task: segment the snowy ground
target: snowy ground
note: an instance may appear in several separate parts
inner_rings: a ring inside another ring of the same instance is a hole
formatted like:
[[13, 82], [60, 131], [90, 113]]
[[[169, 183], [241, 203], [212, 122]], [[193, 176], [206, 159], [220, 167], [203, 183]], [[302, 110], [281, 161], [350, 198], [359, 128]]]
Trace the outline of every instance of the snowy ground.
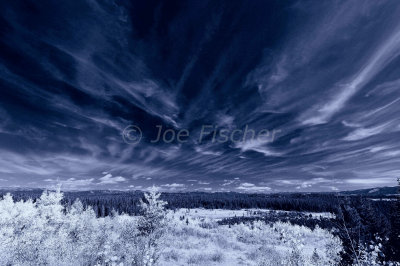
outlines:
[[[336, 255], [341, 249], [341, 242], [328, 231], [318, 228], [314, 230], [304, 227], [279, 222], [269, 225], [262, 222], [256, 222], [252, 225], [248, 224], [229, 225], [218, 225], [217, 221], [224, 218], [239, 216], [249, 216], [261, 211], [265, 213], [270, 210], [216, 210], [194, 209], [180, 209], [170, 215], [171, 225], [165, 241], [165, 247], [161, 258], [160, 265], [332, 265], [338, 256]], [[328, 213], [313, 213], [313, 217], [333, 217]], [[316, 255], [312, 256], [315, 250]]]

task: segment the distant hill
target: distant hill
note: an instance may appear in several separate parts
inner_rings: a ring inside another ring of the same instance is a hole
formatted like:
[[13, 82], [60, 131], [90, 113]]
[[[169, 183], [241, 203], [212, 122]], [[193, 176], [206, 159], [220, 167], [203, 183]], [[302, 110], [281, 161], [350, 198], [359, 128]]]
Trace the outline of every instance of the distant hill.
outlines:
[[[337, 194], [337, 192], [306, 192], [308, 193], [300, 192], [285, 192], [264, 194], [258, 193], [249, 193], [227, 192], [195, 192], [165, 192], [162, 194], [181, 195], [183, 194], [188, 195], [201, 195], [205, 196], [215, 194], [227, 195], [236, 196], [243, 194], [252, 195], [263, 195], [263, 197], [284, 197], [290, 195], [301, 195], [324, 194]], [[359, 195], [375, 197], [386, 196], [393, 196], [398, 195], [398, 186], [391, 187], [380, 187], [364, 189], [345, 191], [340, 191], [338, 195]], [[142, 195], [143, 191], [135, 190], [128, 191], [116, 190], [69, 190], [62, 192], [68, 194], [73, 194], [77, 196], [90, 195], [109, 195], [109, 196], [122, 194], [123, 195], [135, 194]], [[9, 192], [15, 192], [19, 193], [28, 192], [31, 194], [37, 194], [39, 197], [46, 188], [29, 188], [7, 187], [0, 187], [0, 195]]]
[[374, 196], [389, 196], [398, 194], [398, 187], [396, 186], [392, 187], [380, 187], [374, 188], [364, 189], [349, 191], [341, 191], [340, 194], [347, 195], [355, 195]]

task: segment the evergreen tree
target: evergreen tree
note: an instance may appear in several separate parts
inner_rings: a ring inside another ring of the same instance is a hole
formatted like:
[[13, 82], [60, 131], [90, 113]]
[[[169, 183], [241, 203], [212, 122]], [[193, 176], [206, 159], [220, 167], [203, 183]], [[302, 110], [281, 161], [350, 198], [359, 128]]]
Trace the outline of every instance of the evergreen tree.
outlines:
[[397, 178], [397, 182], [398, 184], [397, 189], [397, 193], [394, 206], [393, 207], [393, 212], [392, 216], [393, 224], [391, 237], [390, 241], [390, 245], [392, 248], [393, 255], [393, 259], [396, 261], [400, 261], [400, 178]]
[[144, 254], [144, 265], [154, 265], [157, 261], [159, 257], [161, 244], [163, 242], [163, 238], [166, 232], [167, 224], [167, 220], [165, 208], [166, 202], [160, 199], [161, 194], [157, 192], [156, 188], [154, 186], [149, 193], [145, 193], [144, 196], [145, 200], [140, 201], [143, 213], [142, 214], [138, 221], [138, 229], [141, 235], [145, 237], [146, 254]]

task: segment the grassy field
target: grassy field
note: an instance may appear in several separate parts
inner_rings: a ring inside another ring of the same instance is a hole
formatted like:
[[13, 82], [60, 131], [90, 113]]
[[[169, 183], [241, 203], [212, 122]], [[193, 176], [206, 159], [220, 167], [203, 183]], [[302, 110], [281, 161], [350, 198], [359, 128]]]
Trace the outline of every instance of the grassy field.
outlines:
[[[170, 227], [164, 243], [165, 245], [160, 261], [160, 265], [300, 265], [332, 265], [339, 260], [339, 253], [342, 249], [340, 239], [329, 232], [320, 228], [312, 230], [306, 227], [279, 222], [268, 224], [261, 222], [231, 225], [218, 225], [217, 221], [228, 217], [245, 215], [250, 216], [256, 210], [216, 210], [194, 209], [180, 209], [174, 213], [170, 213]], [[329, 213], [320, 213], [326, 217]], [[317, 217], [319, 214], [314, 213]]]

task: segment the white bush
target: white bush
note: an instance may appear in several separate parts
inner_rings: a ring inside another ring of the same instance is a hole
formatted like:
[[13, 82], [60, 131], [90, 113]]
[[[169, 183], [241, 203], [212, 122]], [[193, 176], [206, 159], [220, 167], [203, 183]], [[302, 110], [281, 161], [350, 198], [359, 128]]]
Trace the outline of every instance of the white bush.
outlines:
[[[139, 218], [126, 215], [117, 215], [113, 217], [97, 218], [92, 209], [84, 210], [82, 203], [78, 200], [66, 211], [61, 203], [63, 196], [61, 192], [44, 192], [40, 198], [35, 203], [31, 200], [26, 201], [14, 202], [11, 195], [7, 194], [0, 202], [0, 265], [118, 265], [122, 263], [126, 265], [151, 265], [155, 263], [159, 250], [159, 241], [164, 233], [165, 216], [164, 203], [158, 199], [159, 195], [155, 193], [146, 194], [147, 203], [142, 203], [145, 215]], [[145, 225], [154, 223], [156, 221], [154, 225], [157, 229], [150, 231], [145, 234], [140, 230]]]

